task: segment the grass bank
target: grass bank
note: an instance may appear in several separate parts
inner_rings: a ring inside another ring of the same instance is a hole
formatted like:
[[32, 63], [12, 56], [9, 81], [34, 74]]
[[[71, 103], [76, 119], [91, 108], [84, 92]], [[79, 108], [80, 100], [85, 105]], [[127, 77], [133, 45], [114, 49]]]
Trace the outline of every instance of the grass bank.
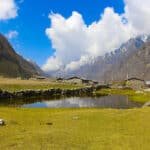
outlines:
[[111, 150], [148, 150], [150, 141], [150, 108], [135, 109], [127, 110], [98, 109], [40, 109], [4, 108], [0, 108], [0, 117], [5, 119], [7, 124], [6, 126], [0, 128], [0, 149], [19, 150], [17, 149], [28, 150], [38, 150], [42, 149], [59, 150], [67, 150], [65, 149], [74, 150]]
[[137, 91], [125, 89], [102, 89], [98, 91], [97, 90], [95, 94], [98, 95], [127, 95], [131, 101], [132, 100], [138, 102], [144, 103], [150, 101], [150, 92], [141, 91]]
[[22, 90], [45, 90], [53, 88], [68, 89], [81, 88], [85, 86], [83, 85], [77, 84], [65, 83], [57, 82], [54, 80], [26, 80], [16, 79], [4, 78], [0, 78], [0, 89], [5, 90], [10, 92], [14, 92]]

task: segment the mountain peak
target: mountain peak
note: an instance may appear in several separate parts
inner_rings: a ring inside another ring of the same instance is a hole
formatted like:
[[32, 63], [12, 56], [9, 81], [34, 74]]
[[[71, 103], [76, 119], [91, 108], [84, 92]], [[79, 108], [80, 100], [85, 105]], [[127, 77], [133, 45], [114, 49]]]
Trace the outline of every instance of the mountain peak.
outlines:
[[[148, 67], [146, 68], [145, 66], [150, 66], [150, 63], [148, 58], [150, 58], [149, 53], [150, 49], [149, 48], [150, 36], [144, 35], [133, 38], [122, 44], [121, 47], [109, 53], [107, 53], [103, 56], [98, 56], [100, 57], [95, 58], [94, 63], [88, 64], [86, 64], [78, 69], [78, 70], [70, 72], [66, 72], [67, 76], [74, 76], [72, 75], [84, 77], [88, 79], [95, 79], [101, 81], [109, 81], [107, 82], [114, 80], [125, 80], [128, 72], [131, 77], [140, 77], [143, 79], [148, 79], [148, 76], [150, 76], [150, 74], [148, 70]], [[149, 49], [146, 52], [148, 57], [144, 57], [146, 54], [144, 55], [142, 50], [144, 46], [145, 47]], [[133, 66], [131, 68], [129, 67], [128, 69], [127, 65], [130, 59], [130, 61], [131, 61], [129, 66]], [[138, 52], [142, 54], [143, 55], [138, 55]], [[140, 66], [140, 68], [137, 67]]]

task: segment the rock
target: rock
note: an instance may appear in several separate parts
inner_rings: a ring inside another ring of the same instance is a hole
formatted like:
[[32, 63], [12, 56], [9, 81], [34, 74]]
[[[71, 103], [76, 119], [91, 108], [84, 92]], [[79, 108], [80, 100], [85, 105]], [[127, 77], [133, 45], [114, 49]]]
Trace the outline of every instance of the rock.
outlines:
[[2, 119], [0, 119], [0, 126], [4, 126], [5, 125], [5, 121]]
[[53, 123], [49, 122], [47, 123], [45, 124], [47, 125], [53, 125]]
[[139, 94], [143, 94], [145, 92], [141, 91], [137, 91], [134, 93]]
[[145, 107], [150, 107], [150, 101], [148, 102], [147, 102], [142, 106]]
[[72, 119], [75, 120], [79, 120], [79, 117], [77, 116], [73, 116]]
[[143, 91], [147, 92], [150, 92], [150, 88], [146, 89]]

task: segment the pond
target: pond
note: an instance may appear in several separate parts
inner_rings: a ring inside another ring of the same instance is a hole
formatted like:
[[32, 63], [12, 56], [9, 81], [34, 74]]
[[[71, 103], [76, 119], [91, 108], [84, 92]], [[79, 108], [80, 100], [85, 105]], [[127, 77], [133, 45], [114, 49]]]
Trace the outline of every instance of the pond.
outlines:
[[15, 100], [0, 101], [0, 106], [20, 107], [27, 108], [111, 108], [122, 109], [126, 109], [138, 107], [142, 107], [143, 104], [132, 101], [129, 100], [127, 96], [115, 95], [111, 95], [113, 96], [94, 97], [77, 97], [65, 98], [49, 100], [21, 100], [23, 101], [18, 100], [14, 101]]
[[12, 100], [8, 100], [0, 101], [0, 106], [21, 107], [26, 108], [111, 108], [122, 109], [126, 109], [138, 107], [142, 107], [143, 104], [132, 101], [129, 100], [127, 96], [117, 95], [112, 95], [112, 96], [94, 97], [78, 97], [64, 98], [49, 100], [15, 100], [17, 101]]

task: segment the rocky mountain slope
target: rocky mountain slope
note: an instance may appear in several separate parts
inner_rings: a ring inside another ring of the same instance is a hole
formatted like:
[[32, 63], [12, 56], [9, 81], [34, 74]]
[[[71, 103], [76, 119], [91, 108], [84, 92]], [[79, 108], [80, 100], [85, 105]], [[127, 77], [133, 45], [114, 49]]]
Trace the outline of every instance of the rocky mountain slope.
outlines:
[[[124, 80], [131, 77], [138, 77], [144, 79], [148, 79], [149, 74], [150, 76], [148, 69], [150, 69], [145, 67], [145, 66], [149, 66], [148, 57], [150, 61], [150, 55], [149, 57], [148, 52], [144, 52], [148, 55], [146, 57], [143, 53], [143, 56], [136, 57], [138, 54], [138, 52], [145, 53], [141, 50], [143, 46], [149, 47], [146, 43], [150, 41], [150, 37], [148, 36], [139, 36], [139, 37], [131, 39], [127, 42], [123, 44], [122, 45], [119, 49], [117, 49], [110, 53], [105, 54], [105, 56], [101, 56], [95, 59], [93, 63], [86, 65], [85, 65], [79, 69], [73, 72], [69, 72], [68, 75], [71, 76], [77, 76], [84, 77], [88, 79], [92, 79], [97, 80], [104, 82], [115, 81]], [[140, 66], [138, 65], [141, 64]]]
[[33, 76], [34, 75], [40, 75], [41, 71], [38, 70], [33, 64], [29, 62], [19, 55], [17, 54], [8, 41], [1, 33], [0, 35], [0, 76], [9, 77], [17, 77], [28, 78]]
[[128, 77], [129, 78], [135, 77], [146, 80], [150, 80], [150, 42], [147, 42], [137, 51], [128, 57], [127, 58], [125, 61], [114, 68], [107, 71], [105, 73], [103, 77], [106, 76], [106, 80], [108, 80], [109, 79], [108, 74], [114, 78], [114, 80], [122, 80]]

